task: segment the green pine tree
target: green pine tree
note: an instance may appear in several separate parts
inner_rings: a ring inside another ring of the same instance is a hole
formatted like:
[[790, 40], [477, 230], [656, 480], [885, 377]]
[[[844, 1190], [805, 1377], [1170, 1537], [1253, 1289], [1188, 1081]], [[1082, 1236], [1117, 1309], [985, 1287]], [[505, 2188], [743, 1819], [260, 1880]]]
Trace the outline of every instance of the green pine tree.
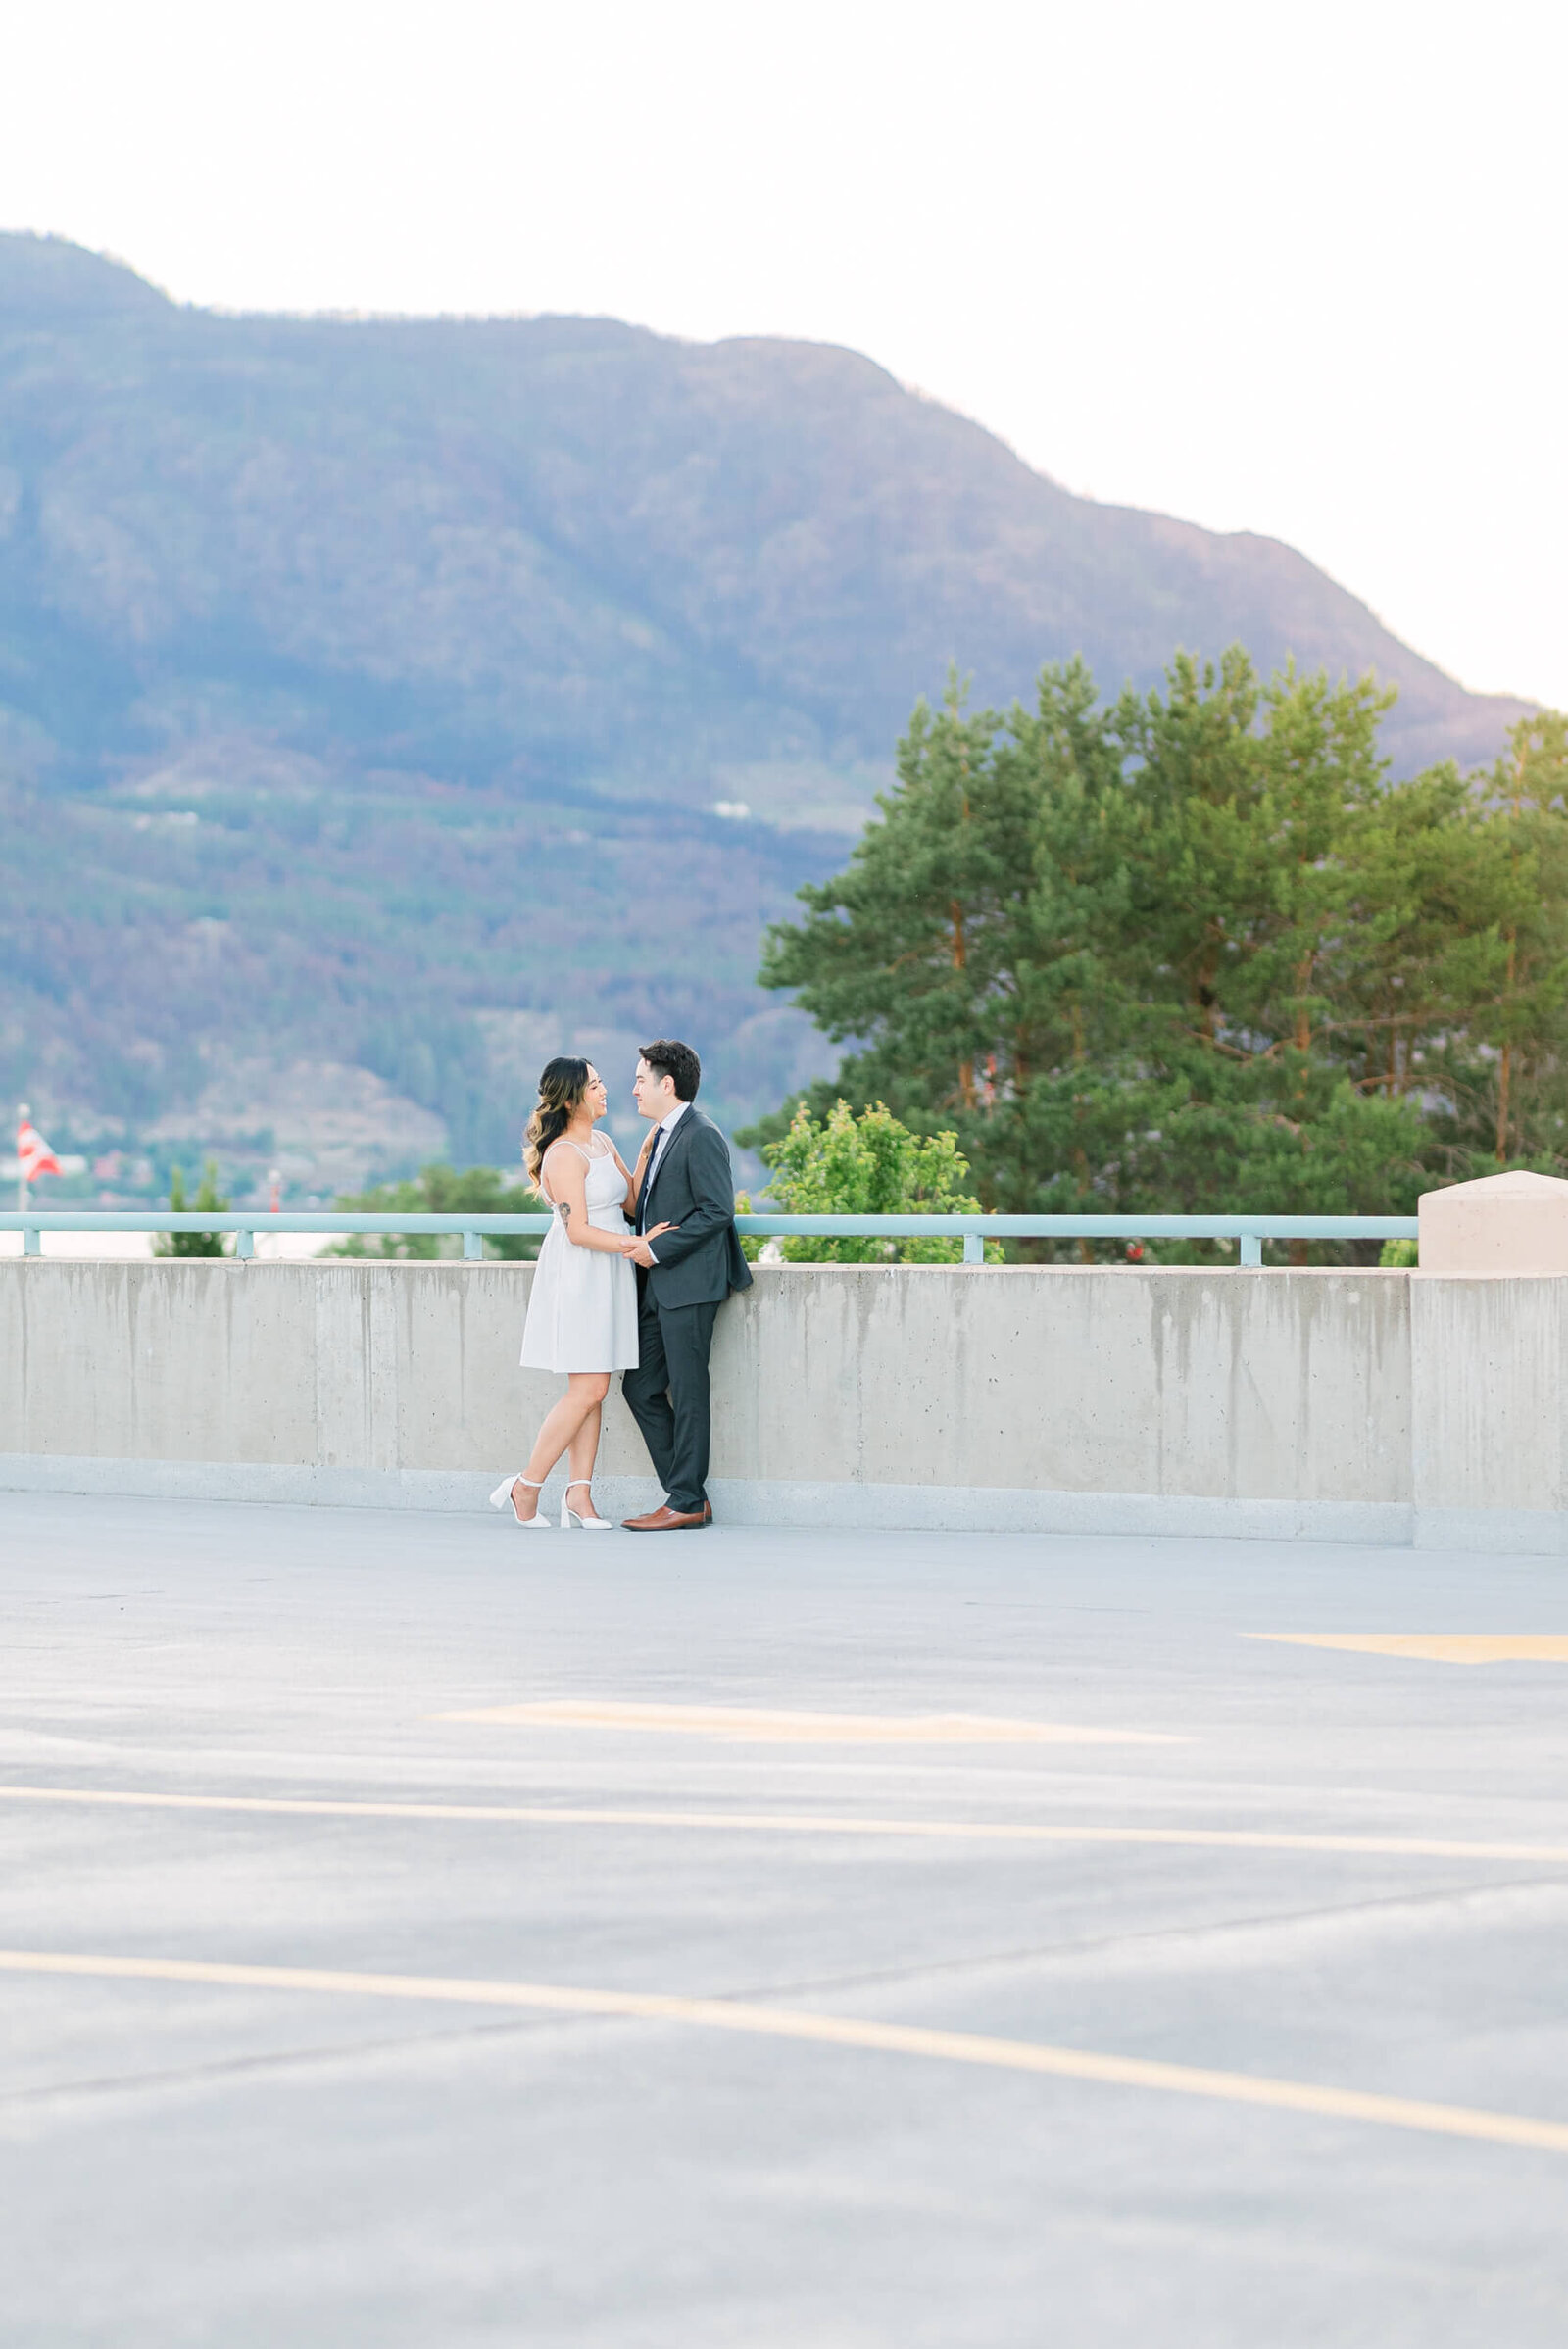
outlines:
[[[802, 892], [808, 915], [771, 931], [761, 972], [853, 1049], [836, 1081], [807, 1098], [820, 1121], [838, 1091], [856, 1104], [880, 1100], [916, 1133], [951, 1128], [986, 1205], [1016, 1210], [1403, 1211], [1437, 1153], [1414, 1036], [1400, 1048], [1404, 1081], [1391, 1088], [1367, 1068], [1383, 999], [1398, 1000], [1398, 958], [1423, 952], [1434, 1004], [1484, 974], [1486, 948], [1427, 937], [1457, 851], [1430, 856], [1432, 827], [1462, 830], [1467, 814], [1434, 786], [1414, 813], [1388, 785], [1376, 742], [1386, 695], [1289, 671], [1263, 685], [1239, 650], [1214, 668], [1178, 657], [1163, 691], [1102, 706], [1082, 662], [1044, 671], [1034, 711], [966, 713], [955, 686], [937, 714], [921, 704], [900, 750], [898, 784], [837, 879]], [[777, 1142], [788, 1112], [741, 1139]]]
[[1116, 731], [1128, 766], [1119, 818], [1130, 878], [1125, 943], [1149, 1023], [1139, 1061], [1159, 1083], [1158, 1114], [1120, 1163], [1118, 1189], [1125, 1207], [1200, 1211], [1203, 1207], [1331, 1213], [1401, 1211], [1413, 1199], [1425, 1127], [1415, 1104], [1363, 1092], [1338, 1060], [1329, 1042], [1351, 905], [1349, 848], [1360, 812], [1379, 804], [1385, 788], [1375, 730], [1388, 700], [1367, 684], [1338, 686], [1289, 670], [1262, 687], [1242, 652], [1232, 651], [1215, 671], [1179, 657], [1164, 692], [1120, 704]]
[[831, 1037], [869, 1040], [846, 1066], [842, 1080], [862, 1102], [881, 1097], [900, 1114], [915, 1111], [923, 1130], [934, 1120], [969, 1119], [996, 1096], [998, 1040], [1009, 1023], [1016, 930], [1030, 891], [1036, 792], [1018, 761], [998, 754], [996, 714], [964, 711], [962, 688], [954, 676], [940, 710], [921, 701], [899, 747], [898, 779], [839, 877], [800, 891], [808, 911], [804, 923], [775, 925], [764, 947], [762, 984], [798, 989], [800, 1002]]
[[1518, 723], [1493, 776], [1492, 824], [1507, 855], [1507, 887], [1498, 932], [1503, 963], [1495, 998], [1475, 1024], [1494, 1073], [1490, 1104], [1494, 1164], [1558, 1160], [1568, 1149], [1568, 1076], [1564, 1052], [1564, 1016], [1568, 1002], [1568, 716], [1544, 710]]

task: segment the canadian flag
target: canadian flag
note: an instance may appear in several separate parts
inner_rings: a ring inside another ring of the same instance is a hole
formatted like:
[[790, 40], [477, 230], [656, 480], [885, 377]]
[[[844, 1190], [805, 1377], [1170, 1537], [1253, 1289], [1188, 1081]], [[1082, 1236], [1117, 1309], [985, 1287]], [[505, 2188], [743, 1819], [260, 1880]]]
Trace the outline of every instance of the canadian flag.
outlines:
[[23, 1104], [19, 1112], [20, 1120], [17, 1145], [17, 1159], [22, 1180], [29, 1184], [43, 1174], [60, 1174], [60, 1163], [48, 1144], [31, 1124], [26, 1104]]

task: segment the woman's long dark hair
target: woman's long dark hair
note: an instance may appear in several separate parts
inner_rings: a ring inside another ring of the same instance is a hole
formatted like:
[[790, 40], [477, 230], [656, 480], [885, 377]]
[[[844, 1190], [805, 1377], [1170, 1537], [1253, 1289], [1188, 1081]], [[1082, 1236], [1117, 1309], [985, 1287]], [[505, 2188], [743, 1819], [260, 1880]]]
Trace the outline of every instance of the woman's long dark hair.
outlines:
[[538, 1186], [544, 1155], [565, 1130], [572, 1114], [583, 1100], [591, 1072], [586, 1059], [564, 1056], [548, 1061], [538, 1081], [539, 1101], [530, 1119], [524, 1137], [524, 1160], [530, 1180]]

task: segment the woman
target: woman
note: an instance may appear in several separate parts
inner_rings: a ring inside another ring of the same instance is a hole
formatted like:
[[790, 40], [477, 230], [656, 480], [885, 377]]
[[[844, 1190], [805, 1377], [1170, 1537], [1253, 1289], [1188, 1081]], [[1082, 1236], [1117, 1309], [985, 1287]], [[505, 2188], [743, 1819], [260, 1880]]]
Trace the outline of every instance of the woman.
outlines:
[[[637, 1241], [626, 1225], [637, 1204], [637, 1183], [608, 1136], [595, 1137], [594, 1127], [607, 1111], [607, 1090], [592, 1065], [582, 1058], [559, 1057], [549, 1061], [539, 1080], [539, 1101], [527, 1128], [524, 1152], [528, 1175], [556, 1214], [535, 1267], [520, 1357], [522, 1366], [566, 1373], [568, 1391], [544, 1419], [524, 1472], [504, 1481], [490, 1496], [494, 1508], [511, 1507], [518, 1525], [542, 1530], [550, 1521], [539, 1512], [536, 1496], [562, 1454], [568, 1451], [571, 1475], [563, 1503], [562, 1528], [610, 1529], [594, 1508], [591, 1481], [601, 1429], [601, 1408], [613, 1372], [638, 1365], [636, 1276], [628, 1257]], [[571, 1491], [578, 1490], [581, 1507], [570, 1506]]]

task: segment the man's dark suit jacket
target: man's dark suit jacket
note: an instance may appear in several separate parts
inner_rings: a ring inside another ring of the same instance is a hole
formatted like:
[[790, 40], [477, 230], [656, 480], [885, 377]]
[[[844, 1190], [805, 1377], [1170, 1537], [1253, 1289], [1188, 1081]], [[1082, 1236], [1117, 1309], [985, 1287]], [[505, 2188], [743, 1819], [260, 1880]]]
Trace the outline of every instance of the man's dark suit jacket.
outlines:
[[657, 1304], [664, 1308], [722, 1301], [730, 1291], [750, 1288], [753, 1278], [735, 1230], [733, 1179], [727, 1145], [718, 1127], [693, 1102], [663, 1144], [652, 1183], [639, 1199], [639, 1230], [666, 1221], [677, 1226], [652, 1242], [656, 1264], [645, 1274]]

